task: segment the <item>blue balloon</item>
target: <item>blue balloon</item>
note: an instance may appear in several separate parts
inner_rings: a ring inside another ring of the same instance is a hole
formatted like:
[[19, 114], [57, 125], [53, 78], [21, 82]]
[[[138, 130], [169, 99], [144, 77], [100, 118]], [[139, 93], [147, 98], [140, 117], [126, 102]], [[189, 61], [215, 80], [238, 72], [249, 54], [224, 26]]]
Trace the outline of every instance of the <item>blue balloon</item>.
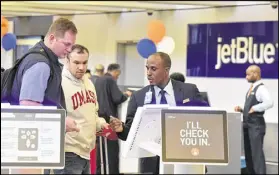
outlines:
[[152, 40], [148, 39], [142, 39], [142, 41], [141, 39], [137, 45], [137, 50], [140, 55], [144, 58], [148, 58], [151, 54], [156, 53], [157, 49], [155, 44]]
[[16, 37], [15, 35], [11, 33], [8, 33], [4, 35], [2, 39], [2, 47], [7, 51], [13, 49], [17, 48], [16, 47]]

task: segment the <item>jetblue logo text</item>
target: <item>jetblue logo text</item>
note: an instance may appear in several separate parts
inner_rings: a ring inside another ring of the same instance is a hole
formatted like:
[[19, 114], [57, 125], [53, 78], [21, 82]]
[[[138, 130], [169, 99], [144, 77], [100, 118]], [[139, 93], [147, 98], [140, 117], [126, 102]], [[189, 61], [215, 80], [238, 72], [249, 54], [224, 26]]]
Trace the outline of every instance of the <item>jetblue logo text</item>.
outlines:
[[254, 64], [270, 64], [274, 63], [275, 59], [276, 49], [278, 49], [278, 43], [254, 43], [254, 38], [252, 37], [238, 37], [231, 39], [231, 40], [230, 44], [225, 44], [223, 43], [223, 39], [222, 37], [218, 37], [217, 39], [218, 43], [217, 48], [217, 62], [215, 66], [215, 69], [220, 69], [222, 66], [222, 64], [247, 64], [245, 63]]

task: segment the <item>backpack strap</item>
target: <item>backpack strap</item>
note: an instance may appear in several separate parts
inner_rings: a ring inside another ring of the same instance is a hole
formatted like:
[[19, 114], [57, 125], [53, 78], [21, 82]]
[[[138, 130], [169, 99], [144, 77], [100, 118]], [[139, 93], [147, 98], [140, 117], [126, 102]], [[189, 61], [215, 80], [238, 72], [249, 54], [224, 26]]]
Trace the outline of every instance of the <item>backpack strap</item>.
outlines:
[[[39, 54], [43, 55], [45, 57], [47, 57], [46, 54], [44, 54], [44, 52], [40, 50], [41, 51], [37, 50], [32, 50], [23, 55], [20, 59], [16, 60], [15, 64], [9, 69], [14, 70], [16, 71], [10, 71], [8, 75], [7, 76], [7, 77], [12, 76], [14, 75], [10, 75], [10, 73], [15, 72], [16, 72], [19, 67], [19, 66], [24, 59], [25, 58], [30, 54], [36, 53]], [[8, 78], [2, 80], [5, 82], [1, 82], [1, 86], [3, 84], [6, 84], [8, 80]], [[52, 70], [51, 73], [52, 75]]]
[[[44, 56], [49, 62], [50, 63], [45, 62], [50, 66], [50, 76], [48, 80], [48, 84], [51, 81], [54, 75], [54, 70], [53, 66], [51, 66], [50, 60], [48, 56], [44, 50], [45, 49], [31, 49], [19, 59], [15, 62], [14, 66], [11, 67], [9, 72], [7, 72], [7, 75], [4, 75], [5, 72], [3, 72], [3, 75], [1, 74], [1, 100], [2, 98], [2, 90], [7, 84], [9, 79], [10, 80], [12, 78], [13, 80], [14, 80], [17, 71], [20, 65], [24, 59], [25, 58], [30, 54], [40, 54]], [[7, 88], [7, 92], [8, 96], [10, 96], [12, 88], [12, 84], [14, 83], [10, 83], [10, 84]], [[4, 70], [7, 71], [9, 70]], [[3, 76], [3, 79], [2, 77]]]
[[24, 58], [31, 54], [40, 54], [44, 56], [48, 61], [48, 63], [46, 62], [49, 66], [50, 68], [50, 76], [48, 80], [49, 83], [51, 79], [52, 81], [52, 79], [54, 75], [54, 69], [51, 63], [51, 61], [48, 54], [47, 53], [43, 48], [33, 48], [29, 50], [30, 51], [26, 53], [20, 60], [18, 66], [21, 63]]

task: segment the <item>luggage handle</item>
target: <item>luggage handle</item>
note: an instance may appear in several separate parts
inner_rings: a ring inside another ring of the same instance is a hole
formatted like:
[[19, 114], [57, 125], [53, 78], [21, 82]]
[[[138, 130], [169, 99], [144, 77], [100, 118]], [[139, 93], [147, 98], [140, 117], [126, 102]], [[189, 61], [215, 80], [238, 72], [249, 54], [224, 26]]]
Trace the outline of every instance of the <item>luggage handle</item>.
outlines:
[[107, 138], [105, 137], [103, 137], [104, 138], [105, 150], [105, 155], [106, 167], [104, 167], [104, 163], [103, 152], [103, 142], [102, 137], [103, 136], [99, 136], [99, 142], [100, 146], [99, 144], [100, 150], [100, 159], [101, 163], [100, 161], [101, 165], [101, 174], [104, 174], [104, 168], [106, 168], [106, 174], [109, 174], [109, 165], [108, 158], [107, 143]]

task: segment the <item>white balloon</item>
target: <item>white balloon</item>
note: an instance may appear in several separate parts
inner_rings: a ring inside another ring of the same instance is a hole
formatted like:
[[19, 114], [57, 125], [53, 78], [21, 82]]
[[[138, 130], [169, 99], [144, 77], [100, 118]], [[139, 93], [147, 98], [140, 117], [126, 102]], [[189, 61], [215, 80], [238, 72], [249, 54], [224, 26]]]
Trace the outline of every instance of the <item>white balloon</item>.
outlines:
[[175, 46], [175, 43], [172, 37], [166, 36], [164, 36], [162, 40], [158, 43], [157, 42], [156, 48], [157, 46], [157, 52], [162, 52], [166, 53], [170, 55], [174, 50]]

